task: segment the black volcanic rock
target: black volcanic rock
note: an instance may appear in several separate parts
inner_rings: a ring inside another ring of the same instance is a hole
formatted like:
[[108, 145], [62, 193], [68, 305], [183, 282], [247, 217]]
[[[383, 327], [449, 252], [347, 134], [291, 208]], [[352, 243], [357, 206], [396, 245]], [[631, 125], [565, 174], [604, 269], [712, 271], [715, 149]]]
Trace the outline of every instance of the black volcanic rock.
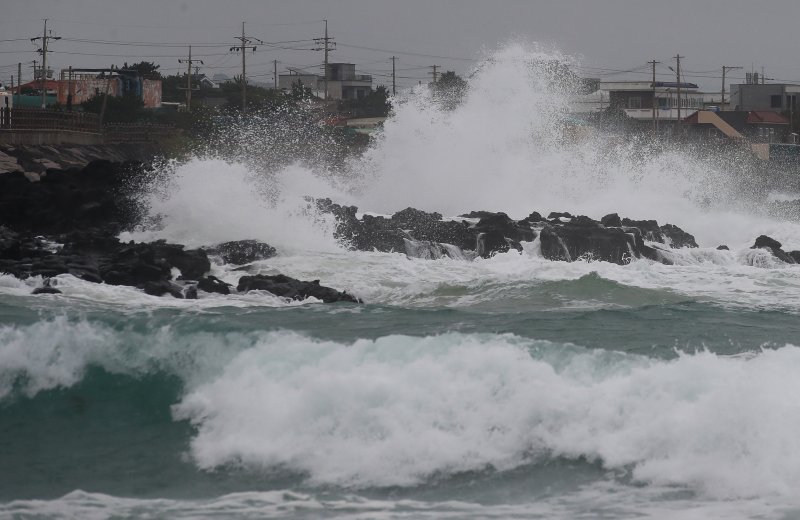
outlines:
[[224, 262], [239, 265], [250, 263], [259, 260], [267, 259], [275, 256], [277, 250], [268, 244], [252, 240], [241, 240], [222, 243], [212, 248], [206, 249], [213, 254], [218, 254]]
[[488, 211], [482, 210], [477, 211], [472, 211], [468, 213], [459, 215], [459, 217], [466, 218], [476, 219], [480, 219], [486, 217], [488, 217], [495, 214], [495, 212]]
[[674, 248], [678, 248], [687, 247], [694, 248], [698, 247], [693, 236], [675, 225], [667, 224], [661, 226], [654, 220], [633, 220], [625, 218], [621, 220], [622, 227], [634, 227], [639, 229], [644, 239], [651, 242], [655, 242], [667, 244]]
[[143, 175], [139, 163], [111, 163], [107, 161], [96, 161], [88, 164], [84, 169], [48, 170], [41, 177], [40, 182], [30, 182], [23, 172], [13, 172], [0, 175], [0, 224], [8, 226], [19, 232], [47, 235], [95, 226], [102, 222], [119, 230], [131, 228], [138, 218], [137, 204], [129, 195], [134, 179]]
[[641, 239], [640, 235], [629, 233], [618, 227], [606, 227], [598, 222], [576, 218], [572, 222], [558, 225], [547, 224], [539, 233], [542, 255], [550, 260], [574, 261], [580, 259], [600, 260], [624, 265], [634, 259], [643, 257], [661, 260], [655, 251], [645, 245]]
[[775, 257], [782, 261], [791, 264], [799, 263], [793, 255], [782, 250], [782, 244], [776, 240], [766, 235], [760, 235], [755, 241], [755, 242], [751, 249], [761, 248], [769, 250]]
[[156, 281], [148, 281], [143, 284], [143, 289], [146, 294], [157, 296], [162, 296], [166, 294], [169, 294], [176, 298], [180, 299], [184, 298], [182, 287], [166, 280], [160, 280]]
[[44, 294], [60, 294], [63, 292], [58, 289], [54, 287], [46, 286], [38, 287], [33, 290], [31, 294], [35, 295]]
[[342, 302], [361, 303], [358, 299], [344, 292], [340, 292], [334, 289], [320, 285], [318, 280], [310, 281], [302, 281], [283, 275], [255, 275], [253, 276], [243, 276], [239, 279], [237, 290], [243, 292], [254, 290], [263, 290], [278, 296], [295, 300], [302, 300], [312, 296], [326, 303]]
[[214, 293], [226, 295], [230, 294], [230, 285], [213, 276], [209, 275], [198, 280], [197, 288], [208, 293]]
[[670, 224], [664, 224], [659, 228], [663, 236], [667, 238], [671, 248], [682, 248], [686, 247], [691, 248], [697, 248], [698, 246], [693, 235], [686, 232], [677, 226]]
[[521, 221], [520, 220], [520, 224], [525, 223], [530, 224], [542, 222], [546, 220], [542, 216], [539, 212], [533, 211], [530, 215]]
[[185, 279], [195, 280], [201, 277], [210, 270], [210, 262], [205, 251], [201, 249], [194, 249], [186, 250], [183, 245], [177, 244], [169, 244], [162, 240], [148, 244], [154, 251], [154, 256], [159, 259], [163, 259], [171, 268], [174, 267], [181, 271], [181, 276]]
[[477, 244], [476, 251], [480, 256], [487, 258], [497, 253], [506, 252], [513, 248], [521, 252], [522, 248], [520, 242], [525, 241], [532, 241], [536, 235], [527, 223], [518, 223], [502, 212], [498, 212], [485, 216], [472, 228], [477, 235]]
[[601, 218], [601, 224], [607, 227], [622, 227], [622, 223], [620, 218], [617, 213], [608, 214]]

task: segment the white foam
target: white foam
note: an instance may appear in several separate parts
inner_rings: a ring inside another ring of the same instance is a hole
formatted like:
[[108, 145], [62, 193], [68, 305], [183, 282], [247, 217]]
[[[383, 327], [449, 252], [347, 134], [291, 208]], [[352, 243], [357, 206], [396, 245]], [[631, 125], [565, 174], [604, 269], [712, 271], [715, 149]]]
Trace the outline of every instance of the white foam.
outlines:
[[333, 216], [318, 214], [302, 197], [332, 190], [329, 184], [299, 167], [288, 167], [273, 177], [260, 176], [243, 163], [234, 163], [212, 158], [194, 158], [184, 163], [162, 165], [155, 175], [159, 182], [152, 191], [143, 195], [143, 203], [149, 210], [150, 216], [159, 218], [159, 226], [146, 228], [134, 233], [124, 233], [119, 237], [123, 240], [149, 241], [162, 238], [191, 247], [210, 245], [233, 240], [256, 239], [269, 243], [283, 251], [322, 251], [339, 249], [332, 237]]
[[596, 459], [619, 476], [629, 473], [634, 481], [652, 486], [678, 486], [712, 499], [793, 496], [800, 473], [800, 409], [792, 396], [800, 392], [800, 348], [789, 346], [730, 358], [702, 352], [667, 361], [520, 338], [512, 335], [450, 334], [427, 337], [392, 336], [346, 343], [314, 340], [291, 332], [251, 333], [176, 333], [168, 326], [144, 333], [59, 318], [26, 326], [0, 326], [0, 400], [10, 396], [13, 388], [25, 395], [78, 383], [90, 365], [135, 376], [154, 371], [176, 374], [185, 382], [186, 394], [174, 408], [175, 419], [190, 419], [198, 429], [190, 450], [201, 469], [232, 464], [259, 470], [279, 467], [307, 474], [313, 483], [360, 487], [419, 484], [430, 477], [490, 467], [502, 471], [556, 457]]
[[382, 520], [415, 518], [426, 519], [456, 518], [461, 519], [484, 519], [489, 518], [520, 519], [543, 518], [555, 520], [571, 520], [575, 518], [630, 518], [654, 520], [723, 520], [772, 517], [791, 518], [797, 513], [797, 501], [778, 502], [763, 499], [735, 500], [662, 499], [671, 490], [621, 486], [606, 482], [587, 486], [572, 494], [499, 504], [457, 500], [374, 499], [354, 494], [332, 497], [328, 494], [299, 493], [289, 489], [255, 492], [239, 492], [202, 500], [148, 499], [120, 497], [77, 490], [54, 500], [16, 500], [0, 505], [0, 516], [93, 520], [122, 517], [184, 518], [188, 519], [243, 518], [304, 518], [321, 516], [357, 520], [368, 518]]
[[749, 357], [726, 358], [706, 353], [683, 355], [671, 362], [603, 352], [559, 348], [510, 336], [447, 335], [422, 338], [394, 336], [347, 345], [316, 341], [286, 333], [271, 337], [236, 357], [216, 379], [193, 389], [175, 409], [176, 418], [190, 418], [199, 430], [192, 444], [192, 455], [202, 468], [231, 464], [258, 468], [284, 467], [308, 473], [314, 483], [358, 486], [415, 485], [430, 476], [492, 467], [502, 470], [556, 456], [599, 459], [607, 468], [631, 472], [635, 481], [659, 485], [680, 485], [711, 497], [792, 496], [800, 471], [800, 411], [791, 396], [799, 392], [800, 349], [790, 346]]

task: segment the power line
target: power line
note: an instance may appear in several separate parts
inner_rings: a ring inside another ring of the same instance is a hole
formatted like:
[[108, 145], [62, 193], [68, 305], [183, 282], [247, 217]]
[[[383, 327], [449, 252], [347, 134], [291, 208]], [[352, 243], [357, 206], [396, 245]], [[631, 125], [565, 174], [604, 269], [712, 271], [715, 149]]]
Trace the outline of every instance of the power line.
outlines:
[[447, 56], [427, 54], [411, 52], [407, 52], [396, 50], [391, 50], [348, 44], [340, 44], [340, 46], [350, 48], [366, 50], [377, 52], [384, 52], [390, 54], [398, 54], [412, 56], [443, 59], [461, 61], [468, 61], [473, 62], [477, 60], [469, 58]]

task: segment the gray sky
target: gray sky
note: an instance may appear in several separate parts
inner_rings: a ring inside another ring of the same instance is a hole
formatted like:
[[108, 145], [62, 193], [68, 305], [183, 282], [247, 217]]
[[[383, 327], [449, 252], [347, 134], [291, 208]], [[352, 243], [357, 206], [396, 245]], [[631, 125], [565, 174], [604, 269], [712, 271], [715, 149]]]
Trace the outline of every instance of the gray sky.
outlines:
[[[279, 60], [279, 73], [290, 67], [312, 67], [322, 64], [322, 53], [306, 50], [315, 47], [308, 39], [323, 36], [323, 19], [328, 19], [330, 36], [339, 44], [330, 61], [355, 62], [362, 73], [374, 75], [376, 84], [390, 84], [391, 55], [397, 55], [398, 86], [408, 86], [429, 78], [430, 64], [465, 74], [484, 50], [516, 37], [547, 44], [581, 58], [583, 76], [610, 79], [649, 79], [649, 59], [661, 61], [658, 71], [666, 81], [676, 54], [680, 52], [686, 81], [694, 81], [709, 90], [719, 90], [721, 65], [737, 65], [760, 72], [763, 65], [769, 78], [800, 83], [799, 36], [800, 0], [525, 0], [392, 0], [260, 0], [3, 0], [0, 18], [0, 80], [5, 84], [16, 71], [16, 62], [23, 62], [23, 80], [32, 79], [31, 60], [42, 60], [28, 38], [42, 34], [42, 19], [47, 16], [54, 35], [64, 38], [51, 44], [48, 60], [55, 70], [68, 67], [101, 67], [146, 59], [160, 64], [163, 72], [170, 74], [185, 70], [176, 60], [187, 52], [185, 45], [194, 43], [193, 56], [204, 60], [203, 72], [237, 74], [242, 60], [228, 51], [241, 31], [241, 21], [246, 21], [247, 34], [269, 42], [291, 42], [261, 47], [248, 56], [248, 77], [259, 81], [272, 82], [272, 60]], [[118, 45], [109, 42], [172, 43], [168, 46]], [[729, 72], [735, 83], [744, 71]]]

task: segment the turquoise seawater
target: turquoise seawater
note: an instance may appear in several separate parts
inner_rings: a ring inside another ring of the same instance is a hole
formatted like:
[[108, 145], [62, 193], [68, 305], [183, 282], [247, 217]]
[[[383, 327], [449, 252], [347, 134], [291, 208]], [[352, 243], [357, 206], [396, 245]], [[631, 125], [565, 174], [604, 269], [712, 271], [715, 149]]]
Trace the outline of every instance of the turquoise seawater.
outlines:
[[[401, 254], [341, 252], [316, 257], [278, 257], [251, 265], [249, 271], [303, 276], [314, 269], [365, 299], [364, 305], [284, 302], [265, 293], [225, 297], [206, 295], [196, 302], [150, 297], [130, 288], [94, 285], [63, 276], [56, 280], [64, 295], [29, 296], [34, 281], [0, 280], [0, 517], [19, 518], [286, 518], [425, 518], [792, 517], [800, 512], [794, 486], [800, 474], [800, 399], [800, 318], [800, 268], [742, 265], [720, 251], [718, 261], [666, 267], [644, 261], [625, 266], [581, 262], [568, 264], [515, 253], [475, 262], [410, 259]], [[216, 274], [231, 280], [242, 273], [218, 264]]]

